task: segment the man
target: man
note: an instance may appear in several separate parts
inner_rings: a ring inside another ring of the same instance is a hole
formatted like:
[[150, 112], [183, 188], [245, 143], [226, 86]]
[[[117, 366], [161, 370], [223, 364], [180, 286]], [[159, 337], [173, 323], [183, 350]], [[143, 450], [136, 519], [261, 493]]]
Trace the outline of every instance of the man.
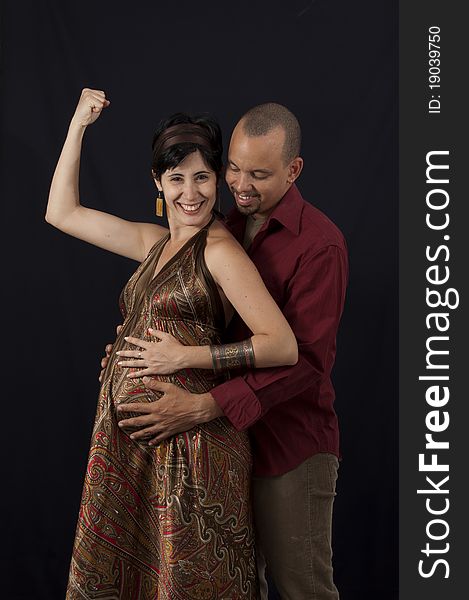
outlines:
[[[330, 377], [335, 355], [337, 329], [343, 308], [348, 272], [347, 250], [342, 234], [324, 214], [303, 200], [295, 184], [303, 165], [300, 155], [301, 131], [296, 117], [282, 105], [268, 103], [249, 110], [234, 128], [229, 148], [226, 180], [238, 207], [228, 217], [228, 227], [245, 248], [260, 272], [268, 289], [281, 308], [297, 338], [300, 358], [295, 366], [246, 371], [205, 394], [194, 395], [173, 385], [145, 378], [146, 386], [163, 394], [158, 402], [119, 408], [144, 415], [128, 419], [122, 426], [141, 428], [131, 436], [137, 439], [152, 436], [153, 443], [224, 414], [238, 430], [249, 428], [253, 455], [253, 502], [262, 597], [267, 599], [266, 566], [282, 598], [330, 600], [339, 598], [333, 581], [331, 540], [332, 510], [338, 466], [339, 446], [337, 418], [333, 408], [334, 392]], [[250, 334], [241, 320], [234, 317], [226, 337], [228, 341], [244, 340]]]

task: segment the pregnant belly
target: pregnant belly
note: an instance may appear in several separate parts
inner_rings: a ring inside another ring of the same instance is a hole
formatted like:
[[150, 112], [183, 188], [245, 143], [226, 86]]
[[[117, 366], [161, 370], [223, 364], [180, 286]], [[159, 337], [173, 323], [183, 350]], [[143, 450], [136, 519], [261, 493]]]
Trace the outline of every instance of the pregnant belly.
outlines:
[[[123, 403], [152, 402], [158, 399], [162, 394], [158, 392], [154, 393], [146, 389], [141, 378], [132, 378], [127, 376], [131, 373], [142, 369], [133, 367], [124, 367], [117, 365], [120, 359], [114, 352], [118, 350], [139, 350], [136, 346], [125, 341], [124, 337], [130, 336], [150, 342], [154, 342], [154, 338], [149, 335], [146, 322], [140, 322], [137, 327], [133, 326], [125, 328], [118, 337], [110, 357], [110, 384], [109, 389], [111, 402], [116, 406]], [[185, 369], [170, 375], [152, 375], [157, 379], [161, 381], [174, 384], [192, 393], [204, 393], [225, 380], [225, 377], [215, 373], [211, 370]], [[175, 330], [167, 332], [175, 336], [182, 344], [189, 344], [207, 343], [206, 339], [201, 340], [195, 335], [196, 329], [187, 334], [187, 339], [181, 339], [177, 331], [189, 329], [187, 324], [178, 328], [172, 323]], [[171, 329], [168, 322], [164, 328], [162, 323], [158, 323], [159, 328], [163, 330]]]
[[[112, 403], [116, 406], [122, 403], [149, 402], [156, 401], [162, 394], [158, 392], [153, 392], [145, 388], [142, 378], [134, 378], [128, 377], [129, 373], [135, 372], [137, 368], [121, 367], [116, 363], [121, 359], [118, 357], [114, 357], [115, 364], [113, 365], [110, 386], [110, 392]], [[167, 378], [162, 378], [158, 377], [158, 379], [167, 380]]]

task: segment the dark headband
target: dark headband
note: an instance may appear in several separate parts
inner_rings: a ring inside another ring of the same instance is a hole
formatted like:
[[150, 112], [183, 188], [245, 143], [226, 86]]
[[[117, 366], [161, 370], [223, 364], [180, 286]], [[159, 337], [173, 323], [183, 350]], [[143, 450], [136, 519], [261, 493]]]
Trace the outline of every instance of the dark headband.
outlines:
[[201, 145], [211, 151], [210, 139], [206, 131], [201, 125], [182, 123], [169, 127], [163, 131], [156, 141], [153, 150], [154, 156], [156, 156], [173, 146], [182, 143], [191, 143]]

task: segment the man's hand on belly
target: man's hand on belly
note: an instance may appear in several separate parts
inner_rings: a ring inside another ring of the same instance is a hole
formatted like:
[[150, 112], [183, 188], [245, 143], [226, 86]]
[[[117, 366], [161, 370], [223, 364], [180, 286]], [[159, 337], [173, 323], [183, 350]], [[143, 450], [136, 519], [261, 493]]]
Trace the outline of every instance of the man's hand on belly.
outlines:
[[140, 413], [141, 416], [119, 421], [119, 428], [132, 430], [130, 437], [136, 441], [144, 441], [151, 445], [155, 445], [167, 438], [178, 433], [190, 430], [197, 425], [210, 421], [224, 414], [210, 393], [193, 394], [173, 384], [150, 379], [145, 377], [143, 381], [146, 387], [151, 390], [164, 393], [159, 399], [149, 403], [132, 403], [119, 405], [117, 410], [122, 417], [125, 412]]

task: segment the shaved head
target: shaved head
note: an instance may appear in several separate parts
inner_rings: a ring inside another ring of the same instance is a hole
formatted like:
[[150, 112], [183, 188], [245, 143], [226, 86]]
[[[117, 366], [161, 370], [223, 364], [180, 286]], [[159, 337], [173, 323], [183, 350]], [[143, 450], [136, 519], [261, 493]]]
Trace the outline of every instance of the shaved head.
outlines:
[[294, 114], [282, 105], [271, 102], [256, 106], [247, 111], [240, 120], [239, 124], [248, 136], [253, 137], [264, 136], [279, 127], [283, 129], [285, 136], [282, 153], [282, 157], [285, 164], [290, 162], [300, 154], [301, 140], [301, 131], [299, 123]]

